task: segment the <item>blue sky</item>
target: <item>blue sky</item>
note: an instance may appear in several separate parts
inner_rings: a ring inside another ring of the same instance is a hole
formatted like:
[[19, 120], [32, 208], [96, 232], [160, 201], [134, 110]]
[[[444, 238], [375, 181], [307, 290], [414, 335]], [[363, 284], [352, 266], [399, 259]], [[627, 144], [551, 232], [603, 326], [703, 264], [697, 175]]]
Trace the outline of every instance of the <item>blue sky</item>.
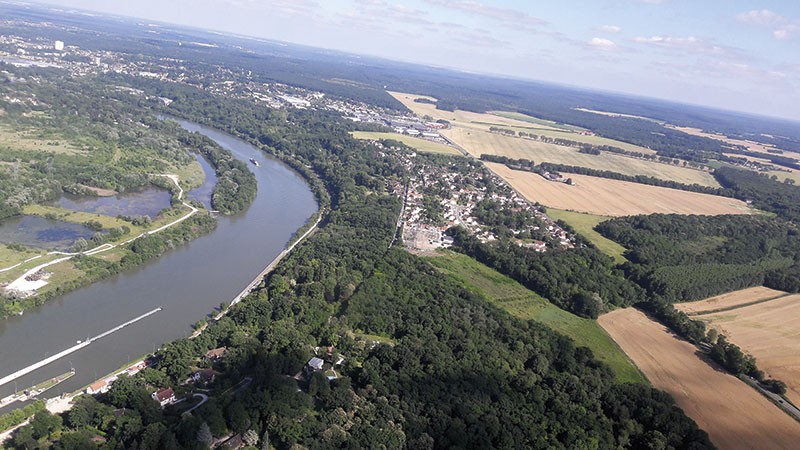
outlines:
[[667, 99], [800, 120], [800, 2], [793, 0], [566, 0], [562, 1], [516, 0], [135, 0], [127, 1], [87, 0], [60, 0], [61, 5], [187, 25], [470, 71], [505, 75]]

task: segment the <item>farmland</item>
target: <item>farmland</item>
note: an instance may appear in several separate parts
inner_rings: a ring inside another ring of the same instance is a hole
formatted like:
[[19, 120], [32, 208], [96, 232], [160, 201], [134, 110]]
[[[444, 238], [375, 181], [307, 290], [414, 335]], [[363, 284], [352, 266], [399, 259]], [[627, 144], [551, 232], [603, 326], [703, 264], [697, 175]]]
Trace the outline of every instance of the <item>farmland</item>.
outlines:
[[720, 448], [729, 449], [782, 448], [794, 448], [800, 437], [800, 424], [743, 382], [719, 369], [701, 356], [695, 346], [674, 336], [666, 327], [650, 319], [642, 312], [630, 308], [612, 312], [600, 317], [597, 321], [616, 341], [655, 387], [669, 392], [685, 413], [696, 421], [701, 428], [708, 432], [713, 443]]
[[593, 229], [597, 224], [609, 219], [609, 217], [556, 209], [552, 208], [547, 208], [547, 215], [556, 220], [562, 220], [566, 222], [580, 234], [587, 238], [600, 250], [604, 253], [614, 258], [617, 263], [624, 263], [627, 259], [622, 255], [626, 250], [623, 246], [603, 236]]
[[800, 404], [800, 295], [787, 295], [782, 297], [721, 312], [699, 315], [694, 318], [704, 321], [724, 335], [732, 342], [757, 359], [759, 368], [769, 376], [785, 382], [788, 387], [786, 395], [793, 403]]
[[455, 127], [442, 133], [477, 157], [483, 154], [499, 155], [515, 159], [529, 159], [537, 163], [546, 162], [604, 170], [633, 176], [641, 175], [688, 184], [699, 184], [705, 186], [718, 187], [719, 185], [710, 173], [703, 171], [613, 154], [605, 152], [599, 155], [580, 153], [577, 149], [533, 140], [507, 136], [481, 130]]
[[789, 294], [783, 292], [760, 286], [728, 293], [699, 301], [675, 304], [675, 308], [690, 315], [707, 314], [736, 308], [759, 302], [778, 298]]
[[[484, 131], [488, 132], [491, 126], [506, 128], [553, 138], [569, 140], [596, 145], [606, 145], [615, 146], [630, 151], [651, 154], [656, 152], [646, 148], [623, 142], [592, 135], [579, 133], [584, 129], [570, 125], [558, 123], [514, 112], [502, 111], [494, 111], [487, 113], [477, 113], [458, 110], [451, 112], [436, 109], [436, 105], [428, 103], [417, 103], [412, 100], [419, 98], [435, 101], [432, 97], [400, 93], [388, 92], [409, 109], [421, 117], [427, 115], [435, 119], [449, 120], [454, 130], [464, 129]], [[575, 150], [565, 147], [558, 147], [567, 150]], [[444, 132], [450, 137], [450, 132]]]
[[491, 303], [518, 318], [539, 322], [573, 339], [577, 345], [589, 347], [597, 358], [610, 366], [621, 382], [646, 382], [642, 375], [609, 336], [595, 321], [576, 316], [555, 306], [545, 299], [516, 282], [467, 256], [450, 252], [445, 252], [428, 260], [444, 273], [449, 275], [471, 290], [482, 295]]
[[394, 133], [370, 132], [360, 132], [352, 132], [353, 137], [357, 139], [368, 140], [381, 140], [385, 139], [399, 141], [410, 147], [422, 152], [456, 155], [462, 155], [459, 151], [452, 147], [447, 145], [409, 136]]
[[570, 175], [577, 185], [573, 186], [562, 183], [548, 181], [539, 175], [529, 172], [515, 171], [502, 164], [488, 163], [488, 167], [507, 181], [526, 198], [553, 208], [576, 211], [605, 216], [619, 216], [660, 213], [713, 215], [728, 214], [747, 214], [751, 211], [747, 204], [739, 200], [699, 193], [678, 190], [608, 179], [577, 175]]

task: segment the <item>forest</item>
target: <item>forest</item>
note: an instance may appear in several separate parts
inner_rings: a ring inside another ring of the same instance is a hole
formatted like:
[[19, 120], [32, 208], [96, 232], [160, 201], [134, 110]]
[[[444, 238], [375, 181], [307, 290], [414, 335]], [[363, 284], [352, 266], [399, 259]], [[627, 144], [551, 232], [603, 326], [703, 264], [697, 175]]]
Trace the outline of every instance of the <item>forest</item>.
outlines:
[[[316, 111], [269, 112], [246, 102], [210, 97], [191, 88], [182, 88], [173, 113], [204, 122], [260, 143], [266, 151], [307, 168], [318, 189], [325, 189], [330, 210], [318, 231], [294, 250], [254, 293], [195, 339], [181, 339], [165, 346], [157, 354], [153, 366], [133, 378], [119, 380], [105, 396], [81, 398], [72, 410], [58, 417], [41, 412], [12, 438], [14, 448], [32, 448], [46, 442], [59, 449], [89, 448], [91, 440], [100, 437], [108, 448], [152, 449], [207, 448], [212, 439], [237, 434], [261, 449], [374, 448], [444, 449], [455, 448], [712, 448], [707, 436], [662, 393], [645, 386], [615, 383], [612, 371], [592, 358], [590, 351], [534, 322], [517, 320], [450, 279], [419, 258], [397, 249], [387, 250], [402, 202], [387, 193], [387, 179], [402, 179], [405, 170], [375, 146], [354, 140], [348, 135], [351, 125], [332, 115]], [[636, 286], [605, 286], [613, 263], [592, 252], [576, 251], [575, 260], [554, 258], [546, 263], [566, 277], [573, 264], [589, 264], [602, 274], [579, 280], [557, 279], [550, 289], [569, 288], [575, 295], [592, 296], [574, 287], [584, 281], [607, 297], [607, 301], [621, 303]], [[180, 394], [190, 387], [180, 384], [197, 367], [211, 367], [218, 376], [210, 386], [213, 399], [188, 416], [179, 405], [160, 410], [148, 395], [156, 388], [170, 386]], [[336, 368], [339, 377], [330, 381], [320, 373], [292, 379], [315, 354], [329, 361], [343, 360]], [[198, 358], [209, 349], [223, 346], [228, 350], [218, 363]], [[150, 88], [175, 91], [175, 85]]]
[[670, 302], [697, 300], [715, 295], [765, 283], [768, 274], [772, 277], [797, 263], [800, 253], [800, 230], [792, 223], [763, 216], [688, 216], [658, 215], [619, 218], [600, 223], [596, 228], [598, 232], [629, 249], [624, 256], [630, 261], [622, 266], [628, 277], [648, 291], [651, 296]]
[[583, 317], [593, 318], [615, 306], [620, 307], [629, 306], [645, 300], [644, 292], [635, 284], [626, 280], [614, 266], [614, 260], [591, 246], [565, 251], [554, 250], [543, 253], [533, 252], [507, 240], [494, 244], [484, 244], [461, 228], [457, 227], [448, 231], [456, 241], [456, 250], [470, 256], [519, 282], [523, 285], [546, 298], [561, 308]]

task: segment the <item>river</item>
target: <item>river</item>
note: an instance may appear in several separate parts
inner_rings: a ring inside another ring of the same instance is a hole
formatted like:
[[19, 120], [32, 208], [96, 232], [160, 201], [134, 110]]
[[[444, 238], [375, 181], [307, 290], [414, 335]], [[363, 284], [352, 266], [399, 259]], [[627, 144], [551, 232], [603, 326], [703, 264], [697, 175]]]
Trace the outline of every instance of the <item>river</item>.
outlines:
[[[168, 342], [192, 334], [191, 325], [203, 318], [222, 302], [229, 302], [280, 253], [296, 230], [302, 226], [317, 209], [317, 204], [305, 180], [285, 165], [267, 156], [254, 146], [224, 133], [188, 122], [178, 121], [185, 129], [201, 132], [245, 162], [254, 157], [261, 165], [248, 164], [258, 180], [258, 195], [246, 212], [233, 216], [219, 218], [216, 230], [139, 267], [51, 300], [41, 307], [28, 310], [24, 315], [0, 321], [0, 379], [6, 376], [117, 326], [159, 307], [164, 309], [119, 330], [61, 359], [0, 387], [0, 398], [13, 394], [15, 387], [23, 389], [74, 368], [76, 375], [44, 395], [50, 397], [77, 389]], [[17, 403], [0, 411], [5, 413]]]

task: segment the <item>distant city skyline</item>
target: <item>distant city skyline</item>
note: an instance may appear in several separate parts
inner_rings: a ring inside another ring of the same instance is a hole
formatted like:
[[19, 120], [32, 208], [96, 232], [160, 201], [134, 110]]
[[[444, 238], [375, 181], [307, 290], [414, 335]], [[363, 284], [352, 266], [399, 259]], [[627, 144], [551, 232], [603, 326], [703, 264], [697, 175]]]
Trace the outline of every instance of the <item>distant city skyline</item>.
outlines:
[[693, 2], [674, 0], [574, 0], [566, 2], [547, 2], [516, 0], [190, 0], [112, 2], [100, 0], [37, 1], [33, 3], [75, 8], [277, 40], [459, 70], [572, 85], [771, 116], [800, 120], [800, 2], [728, 0]]

